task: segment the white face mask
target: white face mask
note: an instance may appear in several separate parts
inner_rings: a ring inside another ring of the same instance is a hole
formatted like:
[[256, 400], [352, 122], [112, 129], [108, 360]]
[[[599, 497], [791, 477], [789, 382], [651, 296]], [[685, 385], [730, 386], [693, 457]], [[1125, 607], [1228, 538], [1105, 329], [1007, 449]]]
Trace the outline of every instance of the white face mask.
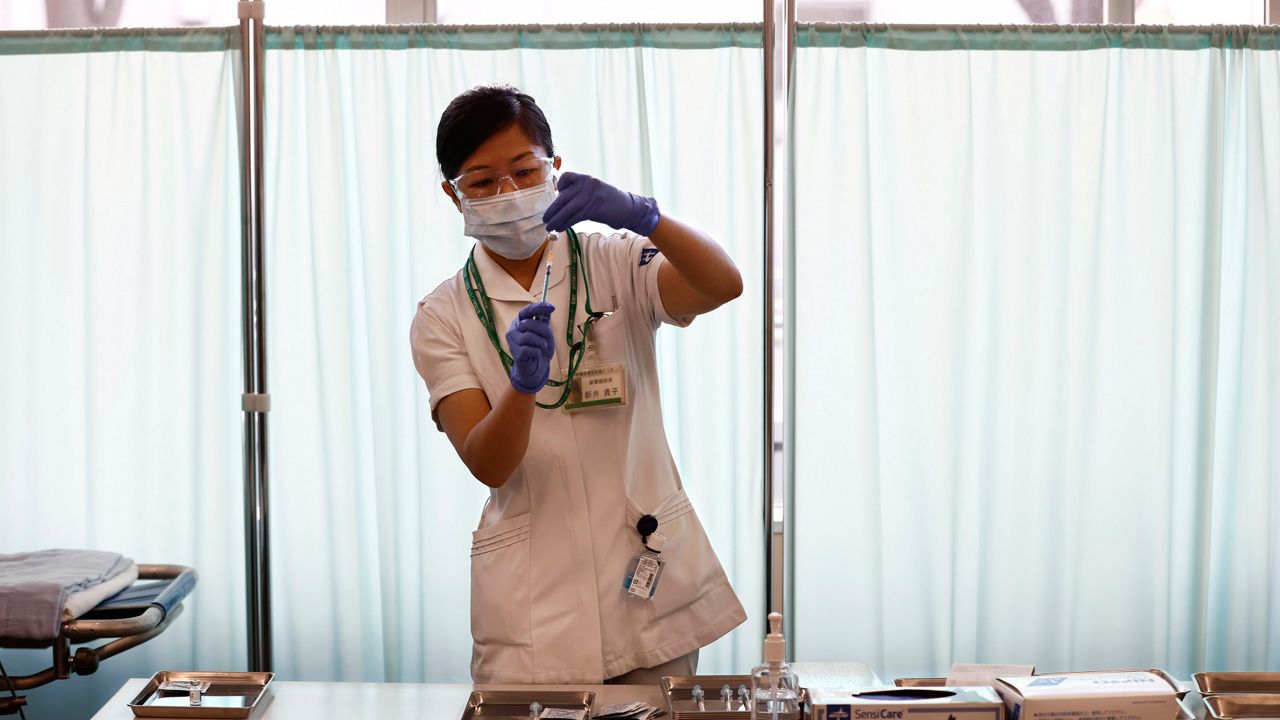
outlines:
[[478, 241], [489, 250], [510, 260], [524, 260], [536, 253], [548, 235], [541, 215], [556, 197], [553, 175], [543, 185], [480, 199], [460, 199], [465, 223], [464, 233]]

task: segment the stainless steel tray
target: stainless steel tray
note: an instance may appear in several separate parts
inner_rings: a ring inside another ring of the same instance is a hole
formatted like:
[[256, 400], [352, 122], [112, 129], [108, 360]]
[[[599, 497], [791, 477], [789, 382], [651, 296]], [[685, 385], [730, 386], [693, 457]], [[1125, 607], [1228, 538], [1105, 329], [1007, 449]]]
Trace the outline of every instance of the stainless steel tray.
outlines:
[[1256, 720], [1271, 719], [1280, 719], [1280, 694], [1271, 694], [1252, 693], [1248, 694], [1223, 694], [1208, 696], [1203, 699], [1211, 717], [1221, 720], [1242, 719]]
[[474, 718], [517, 718], [521, 720], [530, 720], [530, 705], [536, 702], [547, 708], [574, 709], [585, 709], [588, 718], [590, 718], [596, 693], [589, 691], [558, 691], [518, 690], [502, 691], [478, 690], [471, 692], [461, 720], [470, 720]]
[[[1086, 674], [1110, 672], [1150, 672], [1165, 680], [1175, 691], [1176, 697], [1181, 701], [1190, 691], [1181, 685], [1178, 681], [1163, 670], [1156, 668], [1142, 670], [1109, 670], [1087, 671], [1057, 672], [1037, 672], [1036, 675]], [[946, 685], [946, 678], [897, 678], [893, 683], [899, 687], [941, 687]], [[1274, 675], [1280, 680], [1280, 674]], [[1233, 673], [1237, 674], [1251, 674], [1249, 673]]]
[[946, 684], [946, 678], [897, 678], [894, 682], [895, 686], [900, 687], [944, 687]]
[[[662, 690], [666, 697], [671, 720], [749, 720], [751, 715], [750, 708], [738, 699], [738, 688], [743, 685], [750, 691], [751, 677], [746, 675], [709, 675], [705, 676], [664, 676], [661, 681]], [[694, 685], [701, 685], [706, 694], [701, 708], [691, 699]], [[721, 698], [721, 688], [727, 684], [734, 694], [734, 700], [727, 704]], [[806, 692], [802, 687], [798, 694], [798, 706], [803, 707], [806, 701]], [[779, 715], [787, 720], [800, 720], [800, 712]]]
[[1201, 672], [1193, 676], [1197, 689], [1202, 696], [1208, 696], [1222, 694], [1262, 693], [1280, 694], [1280, 673], [1272, 672]]
[[[162, 671], [154, 674], [142, 690], [129, 704], [135, 716], [170, 718], [247, 718], [258, 706], [273, 678], [273, 672], [186, 672]], [[182, 680], [196, 680], [210, 682], [209, 690], [203, 694], [201, 705], [190, 706], [187, 693], [158, 690], [163, 683]]]

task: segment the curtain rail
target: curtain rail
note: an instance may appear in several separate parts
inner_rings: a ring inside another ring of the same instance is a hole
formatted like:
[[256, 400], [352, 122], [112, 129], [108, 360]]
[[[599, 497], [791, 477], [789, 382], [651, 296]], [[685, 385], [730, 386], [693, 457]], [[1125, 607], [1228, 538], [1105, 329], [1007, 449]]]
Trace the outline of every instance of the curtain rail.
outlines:
[[[526, 25], [482, 25], [315, 26], [267, 27], [269, 49], [388, 49], [439, 48], [471, 50], [546, 49], [590, 49], [648, 47], [665, 49], [764, 48], [762, 23], [689, 24], [640, 24]], [[1016, 50], [1067, 51], [1114, 48], [1196, 50], [1214, 48], [1280, 49], [1280, 27], [1243, 25], [1182, 26], [1128, 25], [904, 25], [848, 23], [797, 23], [795, 40], [797, 47], [865, 47], [922, 51], [941, 50]]]
[[336, 26], [267, 26], [268, 49], [391, 49], [434, 48], [468, 50], [548, 49], [601, 49], [647, 47], [663, 49], [713, 49], [731, 47], [762, 48], [762, 25], [757, 23], [691, 24], [640, 24], [531, 25], [420, 25]]
[[1149, 49], [1200, 50], [1209, 48], [1272, 50], [1280, 49], [1280, 26], [1228, 25], [1193, 26], [1115, 25], [913, 25], [805, 23], [797, 25], [796, 42], [799, 47], [863, 47], [920, 51], [951, 50], [1004, 50], [1071, 51], [1099, 49]]
[[41, 55], [98, 52], [149, 51], [158, 52], [214, 52], [231, 50], [239, 48], [239, 27], [232, 26], [199, 28], [119, 28], [0, 31], [0, 55]]
[[[266, 26], [267, 49], [388, 49], [435, 48], [473, 50], [540, 49], [576, 49], [646, 47], [669, 49], [763, 48], [763, 23], [683, 24], [640, 24], [520, 25]], [[1012, 50], [1071, 51], [1097, 49], [1162, 49], [1195, 50], [1214, 48], [1280, 50], [1280, 26], [1221, 25], [1205, 26], [1106, 25], [914, 25], [819, 23], [797, 23], [795, 43], [799, 48], [863, 47], [920, 51], [947, 50]], [[223, 51], [239, 47], [238, 27], [199, 28], [103, 28], [0, 32], [0, 55], [45, 54], [109, 51]]]
[[120, 37], [155, 36], [219, 35], [239, 32], [239, 25], [231, 26], [179, 27], [118, 27], [96, 28], [57, 28], [30, 30], [12, 30], [0, 31], [0, 39], [33, 37], [38, 38], [65, 37]]

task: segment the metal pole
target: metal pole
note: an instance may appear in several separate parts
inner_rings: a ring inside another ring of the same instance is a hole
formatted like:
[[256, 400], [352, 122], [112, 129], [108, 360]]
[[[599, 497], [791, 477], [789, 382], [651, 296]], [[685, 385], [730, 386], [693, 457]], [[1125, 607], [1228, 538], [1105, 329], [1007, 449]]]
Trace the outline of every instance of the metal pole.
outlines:
[[1104, 22], [1108, 24], [1135, 24], [1135, 0], [1105, 0], [1104, 7]]
[[255, 203], [254, 261], [255, 345], [257, 384], [257, 396], [253, 414], [257, 421], [255, 425], [257, 440], [255, 501], [257, 505], [254, 527], [256, 540], [259, 604], [259, 635], [256, 661], [260, 672], [273, 670], [269, 545], [267, 413], [270, 409], [267, 382], [265, 276], [265, 250], [264, 121], [265, 29], [261, 13], [255, 22], [254, 45], [254, 118], [255, 152], [254, 175]]
[[386, 20], [388, 24], [434, 23], [436, 15], [434, 0], [386, 0]]
[[784, 486], [783, 503], [782, 568], [778, 571], [781, 587], [778, 591], [784, 611], [784, 633], [793, 640], [787, 644], [788, 659], [794, 661], [797, 645], [795, 638], [796, 615], [794, 601], [795, 551], [794, 534], [796, 526], [794, 455], [795, 451], [795, 395], [794, 391], [795, 317], [795, 132], [794, 128], [796, 17], [797, 0], [786, 0], [786, 19], [787, 87], [784, 167], [786, 176], [783, 211], [784, 223], [783, 286], [783, 320], [781, 332], [783, 350], [782, 417], [782, 479]]
[[[788, 391], [787, 359], [790, 325], [779, 313], [790, 311], [791, 245], [786, 240], [790, 227], [789, 198], [790, 184], [784, 183], [783, 200], [776, 202], [776, 177], [788, 174], [790, 141], [777, 142], [778, 137], [791, 137], [787, 122], [791, 111], [792, 75], [794, 71], [795, 0], [766, 0], [764, 29], [765, 107], [764, 290], [765, 342], [763, 367], [765, 442], [764, 476], [765, 572], [767, 609], [786, 611], [787, 544], [785, 535], [788, 528], [790, 485]], [[775, 500], [782, 502], [782, 518], [775, 515]], [[777, 94], [780, 85], [784, 92], [780, 109]], [[783, 234], [782, 248], [779, 252], [778, 232]], [[778, 33], [785, 32], [780, 49]], [[777, 349], [780, 341], [784, 348], [780, 357]], [[780, 10], [783, 15], [783, 24], [777, 23]], [[779, 84], [778, 71], [786, 73]]]
[[266, 384], [264, 267], [263, 240], [263, 70], [264, 8], [262, 0], [239, 0], [238, 5], [241, 29], [242, 87], [241, 119], [242, 197], [242, 279], [244, 378], [242, 405], [245, 415], [244, 460], [245, 538], [248, 648], [248, 664], [251, 671], [270, 671], [272, 666], [269, 542], [267, 490], [267, 413], [271, 406]]
[[764, 559], [765, 605], [762, 622], [768, 631], [767, 617], [773, 605], [774, 550], [773, 507], [774, 440], [773, 416], [774, 400], [773, 372], [774, 368], [773, 340], [774, 336], [774, 210], [773, 206], [774, 150], [774, 7], [776, 0], [763, 0], [764, 21], [763, 26], [764, 144], [763, 168], [764, 172], [763, 225], [764, 232], [763, 265], [764, 278], [763, 297], [763, 438], [763, 521], [765, 533]]
[[[783, 212], [779, 215], [775, 201], [775, 179], [779, 165], [786, 169], [786, 157], [779, 163], [775, 151], [777, 116], [775, 79], [779, 64], [786, 74], [786, 104], [790, 108], [791, 76], [793, 69], [795, 0], [765, 0], [763, 38], [764, 68], [764, 136], [764, 287], [763, 378], [764, 452], [763, 485], [765, 544], [765, 611], [785, 611], [785, 543], [782, 533], [776, 532], [774, 506], [775, 488], [787, 489], [786, 462], [778, 462], [780, 454], [784, 458], [789, 449], [779, 443], [783, 440], [776, 431], [780, 422], [784, 432], [788, 426], [788, 417], [777, 417], [777, 409], [786, 407], [785, 360], [777, 362], [776, 340], [786, 340], [786, 322], [780, 336], [777, 328], [778, 296], [786, 291], [785, 276], [790, 262], [776, 251], [779, 220], [786, 220], [786, 202], [782, 203]], [[777, 12], [780, 8], [787, 14], [783, 27], [787, 35], [784, 43], [785, 59], [777, 56]], [[778, 264], [783, 270], [783, 281], [778, 280]]]

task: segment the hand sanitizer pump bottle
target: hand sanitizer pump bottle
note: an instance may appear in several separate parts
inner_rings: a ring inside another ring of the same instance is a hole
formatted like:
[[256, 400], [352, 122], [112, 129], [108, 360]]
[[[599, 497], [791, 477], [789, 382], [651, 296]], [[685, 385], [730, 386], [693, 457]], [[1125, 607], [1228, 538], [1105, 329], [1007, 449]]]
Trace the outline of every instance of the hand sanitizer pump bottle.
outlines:
[[751, 720], [796, 720], [801, 716], [798, 702], [799, 682], [790, 665], [785, 662], [786, 648], [785, 639], [782, 633], [782, 615], [775, 612], [768, 616], [770, 631], [764, 640], [763, 663], [752, 671], [752, 691]]

